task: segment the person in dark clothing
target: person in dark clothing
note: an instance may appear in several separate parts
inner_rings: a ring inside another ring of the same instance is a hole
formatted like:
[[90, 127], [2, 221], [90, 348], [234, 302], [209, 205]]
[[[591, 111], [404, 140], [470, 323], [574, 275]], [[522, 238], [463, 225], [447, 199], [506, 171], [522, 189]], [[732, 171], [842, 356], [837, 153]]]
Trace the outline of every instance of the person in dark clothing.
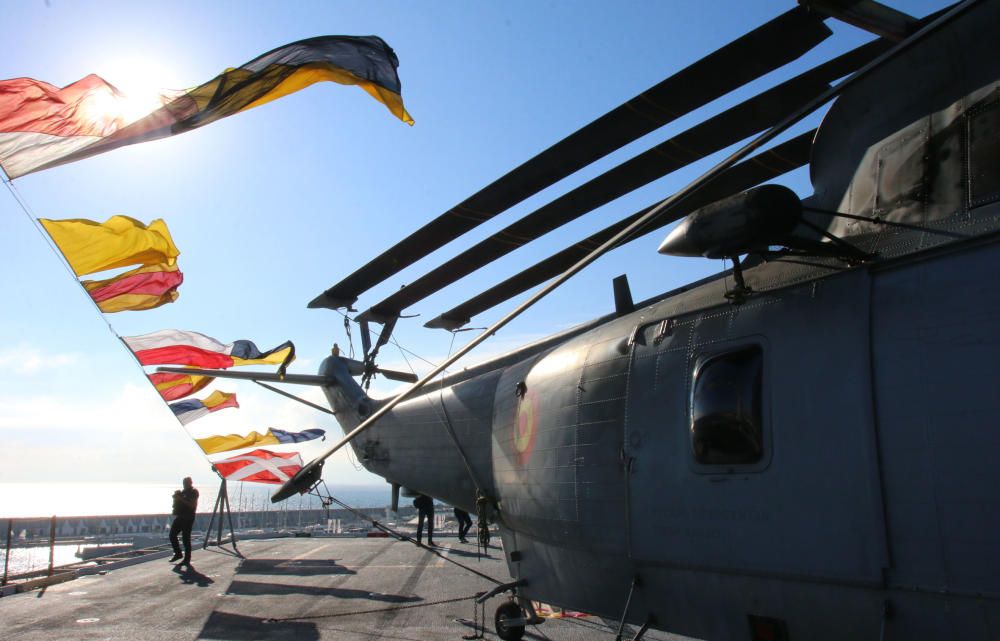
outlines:
[[459, 527], [458, 536], [460, 542], [467, 543], [465, 536], [472, 527], [472, 520], [469, 514], [460, 508], [456, 507], [454, 509], [454, 515], [458, 522]]
[[[185, 477], [183, 481], [183, 489], [175, 491], [173, 495], [173, 511], [174, 519], [171, 526], [169, 536], [175, 555], [169, 560], [173, 562], [182, 559], [182, 565], [190, 565], [191, 551], [191, 534], [194, 522], [199, 494], [198, 490], [194, 488], [191, 477]], [[182, 537], [184, 550], [183, 556], [178, 540], [179, 533]]]
[[428, 546], [434, 546], [433, 537], [434, 509], [434, 504], [433, 499], [425, 495], [421, 494], [414, 499], [413, 504], [418, 510], [418, 517], [417, 540], [418, 544], [421, 543], [422, 535], [425, 519], [427, 520], [428, 538]]

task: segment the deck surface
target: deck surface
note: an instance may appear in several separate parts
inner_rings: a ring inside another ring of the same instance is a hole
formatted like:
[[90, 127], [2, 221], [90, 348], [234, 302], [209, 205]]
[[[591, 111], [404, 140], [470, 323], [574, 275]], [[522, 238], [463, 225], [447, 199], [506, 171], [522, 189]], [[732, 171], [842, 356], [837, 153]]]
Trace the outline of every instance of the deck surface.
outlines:
[[[245, 559], [215, 548], [195, 551], [191, 569], [182, 569], [160, 559], [0, 599], [0, 619], [3, 623], [3, 638], [10, 641], [112, 640], [116, 641], [269, 640], [308, 641], [385, 639], [407, 641], [457, 640], [473, 633], [473, 594], [491, 589], [492, 583], [412, 544], [386, 539], [332, 538], [286, 538], [240, 542], [239, 547]], [[573, 619], [549, 619], [542, 625], [528, 627], [524, 638], [536, 640], [614, 640], [617, 624], [590, 617]], [[444, 538], [440, 552], [498, 580], [510, 580], [499, 549], [491, 550], [490, 557], [477, 560], [475, 546]], [[497, 639], [492, 624], [494, 611], [504, 597], [497, 597], [486, 603], [486, 639]], [[654, 631], [643, 638], [658, 641], [683, 638]]]

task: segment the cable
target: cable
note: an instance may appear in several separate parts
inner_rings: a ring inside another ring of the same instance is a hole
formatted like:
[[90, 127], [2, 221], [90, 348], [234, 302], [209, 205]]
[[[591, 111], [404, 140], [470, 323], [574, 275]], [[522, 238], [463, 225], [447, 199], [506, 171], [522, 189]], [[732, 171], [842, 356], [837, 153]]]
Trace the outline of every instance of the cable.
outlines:
[[349, 462], [355, 470], [359, 472], [364, 470], [363, 466], [358, 462], [353, 452], [353, 448], [345, 450], [347, 453], [347, 457]]
[[[489, 528], [489, 509], [491, 505], [496, 503], [495, 499], [488, 497], [456, 434], [449, 414], [443, 399], [444, 383], [447, 373], [445, 369], [442, 373], [438, 401], [439, 405], [435, 405], [427, 394], [428, 402], [440, 421], [445, 427], [457, 450], [476, 489], [477, 537], [477, 560], [481, 557], [482, 551], [488, 549], [490, 537]], [[452, 337], [447, 357], [450, 358], [457, 332], [452, 332]], [[404, 353], [403, 357], [411, 371], [415, 371]]]
[[350, 326], [350, 321], [349, 317], [345, 314], [343, 314], [343, 323], [346, 336], [348, 342], [349, 352], [349, 357], [354, 359], [355, 355], [355, 351], [354, 347], [352, 334]]
[[[443, 369], [441, 373], [441, 386], [439, 392], [438, 406], [428, 400], [439, 421], [444, 425], [459, 454], [476, 489], [477, 539], [477, 559], [489, 546], [490, 537], [489, 526], [489, 515], [491, 505], [495, 505], [496, 501], [487, 495], [458, 439], [453, 427], [443, 399], [444, 381], [447, 376], [447, 370]], [[419, 359], [431, 366], [436, 367], [434, 363], [401, 346], [395, 337], [391, 337], [390, 342], [396, 346], [411, 372], [417, 374], [407, 354]], [[451, 358], [455, 340], [459, 331], [465, 330], [451, 331], [451, 339], [446, 360]], [[350, 318], [346, 313], [335, 310], [344, 317], [345, 328], [350, 336], [350, 330], [349, 321], [359, 322]], [[353, 352], [353, 343], [351, 347]]]
[[419, 543], [409, 536], [402, 534], [372, 518], [367, 514], [341, 501], [332, 495], [324, 482], [320, 480], [326, 492], [326, 497], [319, 493], [318, 484], [309, 491], [322, 500], [328, 500], [339, 505], [364, 520], [370, 522], [372, 526], [386, 533], [400, 541], [409, 542], [436, 555], [440, 558], [499, 586], [505, 583], [459, 562], [441, 553], [434, 548]]
[[396, 611], [459, 602], [478, 598], [483, 592], [471, 595], [451, 598], [436, 601], [390, 607], [337, 613], [320, 615], [311, 615], [296, 617], [274, 618], [263, 619], [261, 623], [269, 624], [292, 621], [297, 621], [315, 619], [333, 618]]
[[11, 180], [4, 176], [4, 183], [21, 210], [49, 248], [73, 280], [84, 293], [86, 298], [111, 333], [120, 338], [93, 299], [82, 284], [65, 255], [55, 243], [34, 214], [30, 206]]
[[[437, 364], [400, 345], [395, 338], [390, 338], [391, 342], [402, 352], [404, 352], [415, 358], [416, 358], [433, 367]], [[350, 322], [359, 323], [358, 321], [346, 314], [348, 313], [338, 310], [333, 310], [344, 318], [349, 339], [351, 335], [348, 323]], [[371, 330], [377, 339], [381, 337], [381, 333]], [[350, 352], [352, 359], [354, 356], [353, 341], [350, 346], [351, 352]]]
[[[84, 293], [92, 308], [111, 333], [123, 346], [141, 372], [146, 380], [153, 384], [142, 364], [120, 334], [118, 334], [97, 303], [86, 290], [66, 256], [41, 224], [24, 197], [5, 173], [0, 172], [3, 176], [3, 182], [22, 211], [43, 239], [74, 281]], [[189, 438], [195, 440], [189, 429], [174, 415], [182, 429]], [[170, 403], [156, 389], [158, 398], [170, 410]], [[211, 462], [205, 454], [206, 461]]]
[[[18, 190], [11, 179], [4, 174], [4, 183], [22, 211], [76, 284], [80, 287], [92, 308], [114, 337], [122, 343], [128, 353], [147, 379], [148, 377], [141, 363], [124, 341], [121, 335], [117, 333], [106, 316], [82, 284], [65, 255], [41, 224], [24, 197]], [[158, 393], [165, 405], [169, 406], [166, 400]], [[190, 438], [190, 432], [181, 424], [183, 428]]]

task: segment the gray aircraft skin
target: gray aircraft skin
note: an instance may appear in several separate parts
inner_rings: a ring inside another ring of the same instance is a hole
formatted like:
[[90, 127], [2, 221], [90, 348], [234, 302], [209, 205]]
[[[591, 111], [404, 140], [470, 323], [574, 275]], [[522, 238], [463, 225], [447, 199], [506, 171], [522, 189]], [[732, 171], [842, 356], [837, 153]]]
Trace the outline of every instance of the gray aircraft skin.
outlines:
[[[430, 384], [351, 442], [365, 468], [400, 486], [475, 512], [477, 489], [492, 499], [510, 573], [526, 597], [615, 619], [627, 621], [702, 639], [905, 640], [1000, 639], [1000, 332], [1000, 282], [995, 275], [1000, 253], [1000, 1], [982, 2], [850, 87], [834, 102], [813, 143], [810, 165], [814, 194], [804, 201], [807, 219], [871, 256], [850, 266], [834, 258], [745, 260], [742, 274], [751, 292], [736, 305], [725, 296], [736, 286], [728, 272], [631, 312], [611, 315]], [[346, 434], [385, 402], [368, 398], [338, 355], [323, 361], [324, 392]], [[833, 211], [912, 225], [907, 229], [822, 214]]]
[[[1000, 634], [1000, 436], [996, 428], [1000, 409], [1000, 304], [998, 224], [1000, 189], [1000, 50], [994, 29], [1000, 23], [1000, 2], [977, 8], [872, 74], [837, 100], [816, 136], [811, 161], [813, 207], [961, 232], [967, 241], [915, 230], [886, 230], [860, 221], [822, 220], [829, 231], [878, 257], [845, 271], [776, 261], [745, 269], [746, 284], [756, 292], [738, 306], [723, 297], [733, 280], [720, 278], [621, 317], [549, 339], [446, 379], [399, 405], [351, 444], [365, 468], [390, 481], [474, 512], [476, 486], [498, 501], [497, 519], [512, 577], [525, 580], [525, 597], [620, 619], [634, 578], [640, 577], [627, 618], [637, 624], [652, 616], [656, 628], [704, 639], [749, 640], [753, 617], [782, 621], [790, 639], [996, 639]], [[762, 441], [756, 462], [699, 462], [692, 441], [692, 410], [710, 390], [698, 378], [707, 369], [730, 366], [749, 376], [747, 406], [709, 410], [758, 413]], [[332, 356], [319, 371], [341, 382], [325, 391], [346, 433], [377, 407]]]

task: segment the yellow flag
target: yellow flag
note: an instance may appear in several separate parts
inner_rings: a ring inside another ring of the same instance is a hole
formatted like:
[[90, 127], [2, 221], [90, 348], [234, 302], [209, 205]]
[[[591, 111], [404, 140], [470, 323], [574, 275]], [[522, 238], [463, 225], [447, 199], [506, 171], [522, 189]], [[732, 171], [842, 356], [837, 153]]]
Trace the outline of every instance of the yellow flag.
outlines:
[[129, 265], [151, 265], [159, 263], [174, 265], [180, 252], [174, 244], [165, 222], [159, 218], [148, 225], [129, 217], [117, 215], [102, 223], [84, 219], [51, 220], [40, 219], [41, 223], [64, 255], [78, 276]]
[[279, 440], [268, 430], [264, 435], [256, 431], [252, 431], [246, 436], [235, 434], [210, 436], [205, 438], [195, 439], [198, 444], [206, 454], [211, 454], [261, 445], [279, 444]]
[[[294, 360], [294, 347], [277, 348], [272, 351], [253, 356], [244, 352], [245, 358], [239, 355], [238, 347], [235, 346], [231, 354], [233, 362], [233, 366], [258, 365], [279, 365], [289, 363]], [[248, 343], [253, 344], [248, 341], [237, 341], [233, 344], [237, 346], [241, 343]]]

